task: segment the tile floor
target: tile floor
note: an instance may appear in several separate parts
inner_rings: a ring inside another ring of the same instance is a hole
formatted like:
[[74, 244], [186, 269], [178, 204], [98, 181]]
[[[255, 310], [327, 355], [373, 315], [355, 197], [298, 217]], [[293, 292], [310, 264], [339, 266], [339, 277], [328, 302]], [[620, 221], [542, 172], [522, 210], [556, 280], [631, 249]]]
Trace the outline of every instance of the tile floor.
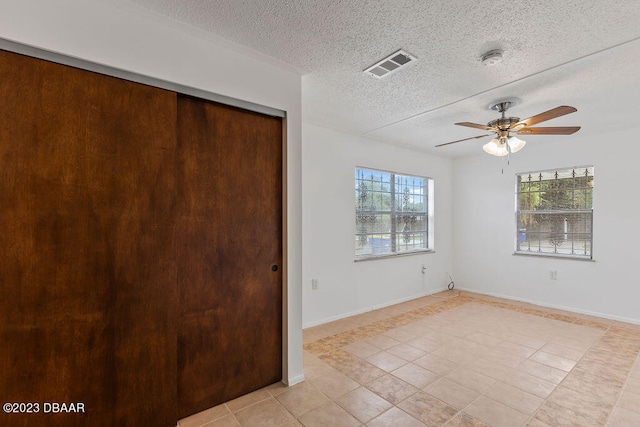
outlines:
[[470, 426], [518, 427], [579, 426], [640, 427], [640, 326], [464, 292], [449, 291], [304, 330], [304, 382], [289, 388], [280, 383], [273, 385], [179, 421], [178, 427], [267, 426], [296, 426], [317, 427], [365, 426], [371, 427]]

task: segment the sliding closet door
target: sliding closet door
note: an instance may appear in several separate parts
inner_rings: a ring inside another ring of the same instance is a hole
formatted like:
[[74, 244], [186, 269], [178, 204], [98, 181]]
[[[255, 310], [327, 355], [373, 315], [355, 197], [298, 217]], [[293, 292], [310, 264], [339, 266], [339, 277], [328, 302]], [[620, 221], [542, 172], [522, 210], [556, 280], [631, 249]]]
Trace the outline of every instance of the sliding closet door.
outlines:
[[174, 426], [176, 418], [176, 371], [177, 301], [174, 229], [176, 212], [175, 153], [176, 94], [27, 57], [0, 51], [0, 393], [1, 401], [32, 404], [15, 408], [31, 413], [0, 413], [0, 426]]
[[262, 115], [187, 97], [178, 97], [179, 214], [177, 234], [178, 284], [180, 300], [180, 318], [178, 340], [178, 405], [181, 418], [280, 380], [282, 359], [282, 119]]

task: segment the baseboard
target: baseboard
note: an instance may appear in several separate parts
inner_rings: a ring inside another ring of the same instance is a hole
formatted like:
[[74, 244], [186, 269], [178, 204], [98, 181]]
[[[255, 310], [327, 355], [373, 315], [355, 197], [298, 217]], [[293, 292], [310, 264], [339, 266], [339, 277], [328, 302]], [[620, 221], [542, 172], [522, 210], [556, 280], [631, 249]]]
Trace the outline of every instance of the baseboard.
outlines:
[[457, 289], [468, 292], [511, 300], [528, 303], [544, 307], [558, 309], [570, 312], [594, 316], [617, 321], [640, 325], [640, 319], [634, 319], [597, 312], [559, 305], [549, 304], [544, 302], [522, 298], [496, 293], [480, 291], [476, 289], [457, 287], [455, 288]]
[[305, 323], [303, 325], [303, 330], [312, 327], [317, 326], [350, 317], [357, 315], [362, 314], [387, 307], [409, 301], [427, 296], [447, 290], [447, 286], [441, 287], [443, 288], [434, 289], [407, 297], [375, 305], [354, 311], [329, 317], [316, 321]]
[[304, 374], [301, 374], [289, 379], [283, 380], [284, 384], [290, 387], [304, 381]]

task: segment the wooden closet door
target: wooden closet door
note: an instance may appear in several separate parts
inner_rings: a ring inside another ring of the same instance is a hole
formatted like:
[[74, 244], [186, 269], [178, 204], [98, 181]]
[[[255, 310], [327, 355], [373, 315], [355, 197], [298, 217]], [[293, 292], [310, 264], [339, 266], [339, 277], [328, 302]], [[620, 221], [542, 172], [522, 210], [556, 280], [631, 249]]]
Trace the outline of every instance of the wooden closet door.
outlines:
[[[11, 53], [0, 51], [0, 395], [4, 402], [38, 402], [40, 413], [20, 414], [0, 412], [0, 426], [176, 426], [176, 381], [177, 303], [175, 245], [176, 185], [175, 181], [176, 95], [170, 92]], [[82, 403], [85, 413], [45, 413], [44, 403]]]
[[282, 123], [280, 119], [187, 97], [178, 97], [179, 213], [177, 238], [178, 284], [180, 299], [180, 317], [178, 340], [178, 398], [179, 416], [183, 417], [281, 380], [282, 352]]

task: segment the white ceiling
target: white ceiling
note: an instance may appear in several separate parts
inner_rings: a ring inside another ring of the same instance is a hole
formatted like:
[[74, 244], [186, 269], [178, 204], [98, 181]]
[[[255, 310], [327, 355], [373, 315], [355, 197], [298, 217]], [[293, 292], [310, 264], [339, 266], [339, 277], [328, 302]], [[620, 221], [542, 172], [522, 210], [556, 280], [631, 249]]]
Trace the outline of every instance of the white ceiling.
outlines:
[[[529, 136], [528, 141], [542, 144], [605, 131], [617, 126], [636, 127], [640, 89], [640, 0], [389, 0], [129, 0], [134, 3], [180, 22], [206, 31], [284, 62], [303, 73], [303, 120], [382, 141], [451, 157], [477, 153], [489, 138], [473, 140], [440, 148], [434, 146], [448, 141], [480, 135], [485, 132], [453, 125], [461, 121], [485, 123], [499, 116], [489, 105], [503, 99], [513, 99], [517, 102], [508, 115], [525, 118], [560, 105], [575, 106], [579, 112], [546, 122], [543, 126], [581, 125], [583, 129], [572, 136]], [[416, 62], [381, 80], [362, 73], [363, 69], [402, 48], [418, 58]], [[503, 49], [503, 61], [492, 67], [483, 66], [480, 61], [481, 54], [492, 49]]]

